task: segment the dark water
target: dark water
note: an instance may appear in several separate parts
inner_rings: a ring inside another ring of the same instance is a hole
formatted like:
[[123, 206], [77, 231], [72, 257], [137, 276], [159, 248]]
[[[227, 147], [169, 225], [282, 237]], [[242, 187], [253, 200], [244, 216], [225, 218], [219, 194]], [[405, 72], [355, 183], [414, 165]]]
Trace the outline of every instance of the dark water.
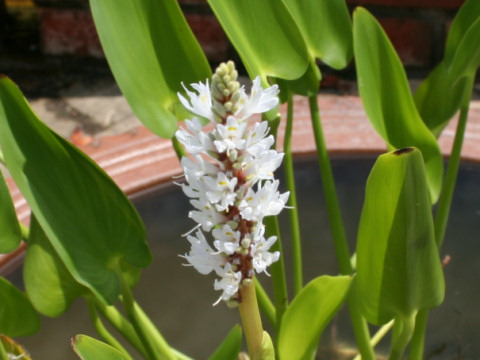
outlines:
[[[190, 207], [186, 198], [177, 187], [164, 187], [136, 196], [133, 200], [145, 222], [155, 263], [144, 271], [135, 293], [140, 304], [158, 326], [170, 344], [196, 359], [203, 359], [209, 356], [234, 324], [240, 321], [237, 309], [229, 309], [223, 304], [212, 307], [220, 293], [213, 290], [213, 277], [199, 275], [194, 269], [182, 265], [183, 261], [178, 255], [188, 252], [188, 242], [179, 236], [195, 225], [186, 217]], [[441, 254], [451, 256], [451, 261], [445, 269], [447, 292], [444, 304], [431, 312], [427, 336], [426, 355], [431, 354], [430, 359], [449, 359], [478, 360], [480, 356], [480, 237], [480, 165], [463, 164], [459, 177], [446, 238]], [[322, 274], [337, 274], [337, 268], [316, 162], [300, 161], [297, 166], [296, 175], [303, 241], [304, 265], [304, 278], [308, 281]], [[35, 359], [76, 359], [68, 345], [71, 337], [79, 333], [97, 336], [90, 325], [84, 301], [79, 299], [64, 317], [57, 319], [44, 319], [41, 332], [34, 337], [19, 339], [30, 351]], [[373, 158], [338, 158], [332, 162], [351, 251], [353, 250], [363, 199], [366, 180], [373, 163]], [[343, 310], [324, 334], [322, 347], [337, 343], [345, 344], [352, 343], [352, 332], [349, 325], [347, 312]], [[281, 219], [286, 266], [290, 269], [288, 222], [285, 209]], [[388, 348], [388, 338], [379, 345], [382, 350]], [[262, 275], [261, 279], [268, 290], [268, 277]], [[333, 359], [333, 355], [323, 355], [323, 359]], [[19, 272], [11, 277], [20, 277]]]

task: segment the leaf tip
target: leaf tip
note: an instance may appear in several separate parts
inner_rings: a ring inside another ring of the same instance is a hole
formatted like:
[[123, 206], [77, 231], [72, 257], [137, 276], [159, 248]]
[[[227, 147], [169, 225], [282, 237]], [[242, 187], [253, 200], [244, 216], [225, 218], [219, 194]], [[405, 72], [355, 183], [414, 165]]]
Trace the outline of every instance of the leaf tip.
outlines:
[[398, 156], [410, 153], [414, 151], [416, 149], [413, 147], [406, 147], [397, 150], [391, 153], [394, 154], [392, 155]]

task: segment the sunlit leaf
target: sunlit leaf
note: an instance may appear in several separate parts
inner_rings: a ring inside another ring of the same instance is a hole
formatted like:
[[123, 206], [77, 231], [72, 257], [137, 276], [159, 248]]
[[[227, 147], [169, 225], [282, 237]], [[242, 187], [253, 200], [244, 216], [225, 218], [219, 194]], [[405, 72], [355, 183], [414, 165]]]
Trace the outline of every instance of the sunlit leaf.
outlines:
[[421, 150], [425, 163], [430, 196], [432, 204], [437, 201], [441, 189], [443, 170], [443, 162], [440, 149], [435, 137], [421, 119], [414, 102], [403, 66], [387, 36], [379, 24], [369, 12], [362, 8], [356, 8], [354, 15], [354, 50], [357, 68], [358, 84], [360, 93], [365, 110], [372, 124], [381, 137], [391, 146], [398, 149], [409, 146], [415, 146]]
[[342, 69], [347, 66], [351, 59], [353, 54], [352, 26], [348, 8], [344, 0], [283, 0], [291, 12], [297, 24], [301, 31], [307, 45], [308, 50], [313, 57], [320, 59], [329, 66], [336, 69]]
[[227, 35], [239, 54], [250, 76], [254, 77], [260, 75], [265, 86], [268, 76], [290, 80], [298, 78], [307, 70], [309, 59], [306, 46], [302, 36], [291, 14], [282, 1], [274, 0], [265, 0], [261, 1], [255, 0], [208, 0], [209, 4]]
[[241, 349], [242, 343], [242, 329], [239, 325], [235, 325], [219, 346], [215, 351], [209, 358], [209, 360], [236, 360]]
[[12, 284], [4, 278], [0, 276], [0, 332], [10, 337], [27, 336], [32, 335], [38, 331], [40, 327], [40, 319], [27, 297], [18, 289]]
[[1, 171], [0, 172], [0, 253], [9, 253], [17, 248], [21, 240], [21, 233], [15, 210], [8, 187]]
[[321, 334], [341, 306], [348, 292], [352, 278], [348, 276], [321, 276], [308, 283], [294, 299], [287, 309], [282, 319], [278, 337], [278, 346], [277, 346], [279, 358], [283, 360], [310, 359], [315, 354]]
[[369, 176], [366, 187], [365, 200], [359, 225], [356, 258], [357, 263], [356, 290], [361, 311], [368, 321], [375, 324], [382, 324], [395, 317], [410, 318], [416, 311], [437, 306], [443, 301], [444, 291], [444, 280], [442, 267], [434, 237], [433, 222], [422, 156], [419, 150], [414, 148], [406, 148], [382, 155], [378, 158]]
[[151, 255], [147, 244], [144, 226], [137, 212], [128, 199], [109, 177], [91, 160], [77, 149], [46, 127], [31, 110], [18, 88], [8, 78], [0, 78], [0, 140], [7, 165], [15, 182], [28, 202], [41, 226], [55, 250], [76, 281], [90, 289], [96, 296], [110, 304], [116, 300], [120, 291], [120, 282], [116, 272], [125, 263], [138, 268], [147, 266], [151, 261]]
[[86, 335], [77, 335], [72, 339], [71, 344], [73, 349], [77, 355], [81, 360], [128, 360], [121, 352], [109, 345]]
[[424, 122], [434, 134], [438, 137], [444, 128], [459, 109], [469, 83], [468, 77], [465, 77], [454, 85], [450, 85], [449, 77], [443, 60], [429, 75], [420, 85], [414, 95], [414, 99], [419, 113]]
[[211, 70], [204, 54], [189, 27], [176, 0], [90, 0], [91, 8], [97, 30], [106, 56], [115, 78], [131, 107], [140, 120], [152, 131], [164, 138], [171, 138], [177, 128], [177, 120], [173, 113], [175, 106], [178, 102], [177, 92], [182, 90], [181, 81], [186, 84], [202, 81], [211, 76]]

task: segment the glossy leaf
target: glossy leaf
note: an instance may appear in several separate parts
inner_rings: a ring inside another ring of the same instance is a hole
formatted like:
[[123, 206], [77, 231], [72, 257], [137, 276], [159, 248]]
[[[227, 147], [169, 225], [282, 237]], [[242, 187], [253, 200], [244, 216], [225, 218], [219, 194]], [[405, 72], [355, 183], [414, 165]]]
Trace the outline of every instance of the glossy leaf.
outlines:
[[347, 66], [351, 59], [353, 54], [352, 26], [348, 9], [345, 0], [283, 0], [291, 12], [305, 40], [308, 49], [313, 58], [318, 58], [331, 67], [337, 69], [342, 69]]
[[242, 329], [239, 325], [235, 325], [213, 354], [209, 358], [209, 360], [236, 360], [241, 349], [242, 343]]
[[362, 8], [356, 8], [354, 15], [354, 50], [357, 68], [358, 83], [360, 93], [365, 110], [372, 124], [381, 137], [391, 146], [398, 149], [409, 146], [415, 146], [421, 150], [425, 162], [431, 202], [436, 203], [441, 189], [443, 170], [443, 161], [439, 146], [435, 137], [423, 122], [416, 108], [403, 66], [387, 36], [373, 16], [366, 10]]
[[424, 122], [433, 133], [438, 137], [444, 128], [459, 109], [469, 83], [467, 77], [465, 77], [454, 85], [450, 84], [448, 74], [443, 60], [429, 75], [420, 85], [414, 95], [414, 99], [419, 113]]
[[0, 170], [0, 253], [8, 253], [14, 250], [19, 246], [21, 239], [21, 233], [14, 206], [12, 201], [11, 196], [3, 175]]
[[38, 331], [40, 327], [40, 320], [38, 315], [28, 299], [23, 293], [12, 284], [4, 278], [0, 276], [0, 332], [10, 337], [27, 336], [32, 335]]
[[177, 92], [182, 91], [181, 82], [188, 84], [205, 80], [211, 76], [211, 70], [204, 54], [189, 27], [176, 0], [90, 0], [91, 8], [97, 30], [106, 56], [112, 71], [119, 86], [136, 115], [151, 130], [163, 138], [171, 138], [177, 128], [176, 116], [172, 113], [178, 103]]
[[261, 1], [255, 0], [208, 0], [209, 4], [227, 35], [239, 54], [249, 74], [252, 78], [260, 75], [265, 86], [268, 76], [290, 80], [298, 78], [304, 74], [309, 63], [309, 58], [304, 40], [291, 14], [282, 1], [274, 0], [265, 0]]
[[382, 155], [378, 158], [368, 178], [364, 203], [359, 227], [356, 257], [357, 265], [356, 289], [361, 311], [368, 321], [377, 325], [385, 323], [395, 317], [408, 318], [418, 310], [437, 306], [443, 301], [444, 291], [444, 280], [442, 267], [434, 237], [433, 222], [423, 161], [420, 151], [414, 148], [406, 148]]
[[72, 348], [81, 360], [128, 360], [121, 352], [109, 345], [86, 335], [77, 335], [72, 339], [71, 344]]
[[283, 317], [278, 336], [277, 346], [279, 358], [287, 360], [304, 359], [312, 359], [318, 346], [318, 342], [323, 331], [343, 303], [349, 289], [352, 278], [347, 276], [320, 276], [308, 283], [294, 299], [287, 309]]
[[110, 304], [116, 300], [120, 291], [120, 282], [116, 271], [125, 263], [138, 268], [147, 266], [151, 261], [151, 255], [147, 244], [144, 226], [137, 212], [128, 199], [109, 177], [91, 160], [77, 149], [46, 127], [33, 113], [17, 87], [8, 78], [1, 78], [0, 83], [0, 140], [7, 165], [15, 182], [28, 202], [41, 226], [55, 250], [76, 281], [90, 289], [96, 296]]

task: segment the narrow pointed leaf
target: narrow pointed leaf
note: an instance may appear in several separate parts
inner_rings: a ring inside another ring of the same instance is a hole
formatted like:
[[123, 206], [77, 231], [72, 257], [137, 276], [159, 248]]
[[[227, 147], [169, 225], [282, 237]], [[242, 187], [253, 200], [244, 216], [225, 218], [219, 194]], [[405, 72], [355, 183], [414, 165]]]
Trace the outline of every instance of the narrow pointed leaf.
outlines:
[[32, 335], [38, 331], [40, 327], [40, 320], [38, 315], [28, 299], [23, 293], [12, 284], [4, 278], [0, 277], [0, 332], [10, 337], [27, 336]]
[[236, 360], [241, 349], [242, 343], [242, 329], [239, 325], [235, 325], [220, 345], [215, 351], [209, 358], [209, 360]]
[[308, 283], [294, 299], [287, 309], [283, 317], [278, 336], [278, 354], [280, 359], [290, 360], [301, 359], [312, 359], [318, 346], [318, 342], [323, 331], [343, 303], [349, 289], [352, 278], [348, 276], [321, 276]]
[[414, 95], [414, 99], [419, 113], [424, 122], [433, 133], [438, 137], [444, 128], [459, 109], [469, 83], [466, 76], [454, 85], [450, 85], [449, 77], [443, 60], [429, 75], [420, 85]]
[[314, 58], [318, 58], [331, 67], [337, 69], [342, 69], [348, 65], [353, 55], [353, 49], [352, 26], [348, 8], [344, 0], [283, 0], [291, 12], [305, 40], [309, 52]]
[[128, 199], [109, 177], [89, 158], [45, 126], [32, 111], [18, 88], [8, 78], [0, 78], [0, 141], [7, 165], [15, 182], [28, 202], [41, 226], [55, 250], [76, 281], [90, 289], [96, 296], [110, 304], [116, 300], [120, 291], [120, 283], [115, 269], [125, 263], [138, 268], [147, 266], [151, 261], [151, 255], [147, 244], [144, 226], [137, 212]]
[[356, 8], [354, 15], [354, 50], [357, 68], [359, 90], [365, 110], [372, 124], [381, 137], [391, 146], [398, 149], [409, 146], [415, 146], [421, 150], [425, 163], [431, 201], [434, 204], [437, 200], [441, 189], [443, 169], [443, 161], [439, 146], [435, 137], [424, 123], [419, 115], [414, 102], [403, 66], [387, 36], [379, 24], [369, 12], [362, 8]]
[[282, 1], [274, 0], [241, 0], [208, 0], [209, 4], [227, 35], [239, 54], [250, 76], [254, 77], [260, 75], [265, 85], [269, 76], [290, 80], [298, 78], [307, 70], [309, 59], [306, 46], [302, 36], [291, 14]]
[[420, 150], [413, 148], [406, 148], [382, 155], [378, 158], [368, 178], [364, 204], [359, 227], [356, 257], [357, 264], [356, 289], [361, 311], [369, 322], [380, 325], [396, 317], [408, 318], [418, 310], [437, 306], [443, 301], [444, 291], [444, 280], [442, 267], [434, 237], [433, 222], [423, 162]]
[[177, 120], [173, 113], [175, 106], [178, 102], [177, 92], [182, 90], [181, 82], [188, 83], [202, 81], [211, 76], [211, 70], [204, 54], [189, 27], [176, 0], [90, 0], [93, 17], [107, 59], [118, 84], [137, 117], [153, 132], [164, 138], [171, 138], [177, 128]]
[[13, 355], [13, 359], [29, 360], [33, 360], [32, 359], [28, 353], [24, 348], [9, 337], [2, 334], [0, 334], [0, 343], [1, 341], [0, 347], [2, 343], [4, 347], [8, 354]]
[[0, 253], [8, 253], [16, 249], [20, 243], [21, 239], [21, 233], [14, 206], [12, 201], [11, 196], [3, 175], [0, 170]]
[[121, 352], [109, 345], [86, 335], [78, 335], [72, 338], [71, 345], [74, 351], [81, 360], [128, 360]]

